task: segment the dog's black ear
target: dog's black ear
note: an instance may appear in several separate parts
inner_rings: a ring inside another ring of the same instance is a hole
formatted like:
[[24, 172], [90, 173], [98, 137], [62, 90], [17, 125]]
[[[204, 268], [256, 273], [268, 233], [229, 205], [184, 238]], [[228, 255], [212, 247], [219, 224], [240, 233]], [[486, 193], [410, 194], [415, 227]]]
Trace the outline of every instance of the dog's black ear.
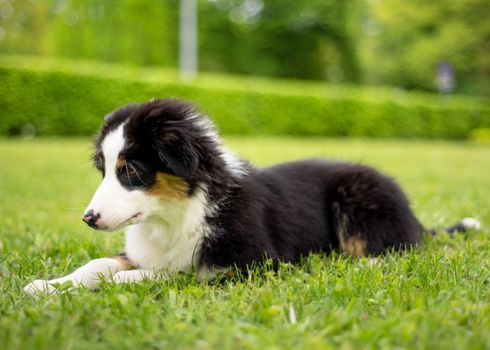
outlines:
[[192, 105], [180, 100], [172, 99], [166, 99], [164, 100], [153, 100], [146, 104], [142, 113], [146, 131], [150, 129], [150, 135], [153, 146], [156, 150], [164, 168], [166, 168], [174, 174], [185, 179], [191, 179], [196, 172], [200, 162], [198, 146], [195, 141], [197, 135], [193, 135], [195, 132], [191, 117], [196, 113]]
[[197, 170], [199, 165], [199, 155], [191, 140], [182, 135], [180, 135], [174, 131], [169, 130], [165, 131], [162, 129], [163, 133], [155, 137], [155, 146], [159, 157], [165, 166], [175, 175], [185, 179], [191, 179]]

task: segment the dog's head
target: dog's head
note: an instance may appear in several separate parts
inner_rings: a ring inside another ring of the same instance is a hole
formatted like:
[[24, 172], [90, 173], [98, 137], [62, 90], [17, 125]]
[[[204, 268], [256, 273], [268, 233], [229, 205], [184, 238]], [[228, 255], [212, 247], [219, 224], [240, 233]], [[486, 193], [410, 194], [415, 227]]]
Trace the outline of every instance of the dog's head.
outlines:
[[107, 115], [95, 141], [94, 164], [103, 174], [103, 180], [93, 197], [83, 216], [83, 220], [91, 227], [103, 230], [115, 230], [131, 224], [142, 222], [155, 215], [161, 216], [172, 215], [172, 207], [192, 198], [198, 192], [208, 191], [209, 186], [216, 186], [216, 181], [224, 183], [228, 175], [226, 161], [220, 149], [220, 144], [210, 120], [196, 112], [192, 106], [182, 101], [173, 99], [158, 99], [140, 104], [132, 104], [118, 109]]

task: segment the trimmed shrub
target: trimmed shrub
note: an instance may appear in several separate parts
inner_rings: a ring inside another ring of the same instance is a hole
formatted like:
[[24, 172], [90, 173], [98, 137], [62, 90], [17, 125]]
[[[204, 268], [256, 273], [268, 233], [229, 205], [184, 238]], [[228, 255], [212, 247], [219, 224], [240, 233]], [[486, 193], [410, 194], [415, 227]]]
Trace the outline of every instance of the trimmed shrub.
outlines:
[[193, 84], [186, 84], [177, 80], [174, 73], [157, 70], [140, 70], [110, 66], [91, 65], [62, 61], [45, 65], [41, 60], [0, 58], [0, 134], [18, 134], [26, 124], [32, 124], [40, 135], [91, 135], [99, 126], [104, 115], [119, 106], [132, 102], [144, 101], [154, 97], [174, 96], [194, 101], [202, 111], [212, 116], [223, 134], [259, 134], [315, 136], [402, 137], [465, 139], [474, 128], [490, 128], [490, 105], [469, 97], [443, 98], [437, 95], [424, 95], [406, 92], [400, 99], [380, 91], [375, 96], [365, 97], [366, 88], [346, 88], [342, 90], [331, 90], [320, 84], [282, 81], [268, 81], [251, 78], [237, 78], [205, 75]]
[[473, 141], [481, 143], [490, 143], [490, 128], [478, 128], [480, 129], [475, 129], [470, 132], [470, 139]]

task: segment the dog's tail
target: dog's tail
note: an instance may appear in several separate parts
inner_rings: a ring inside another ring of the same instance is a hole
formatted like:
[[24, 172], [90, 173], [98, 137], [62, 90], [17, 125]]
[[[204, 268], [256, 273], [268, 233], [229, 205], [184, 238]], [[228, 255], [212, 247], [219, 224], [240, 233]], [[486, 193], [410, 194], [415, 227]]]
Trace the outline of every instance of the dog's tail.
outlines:
[[435, 235], [439, 232], [445, 232], [452, 236], [456, 233], [460, 233], [465, 232], [470, 230], [474, 230], [478, 231], [481, 227], [480, 220], [473, 218], [469, 217], [463, 219], [457, 223], [451, 226], [443, 228], [437, 228], [427, 229], [425, 232], [428, 234]]

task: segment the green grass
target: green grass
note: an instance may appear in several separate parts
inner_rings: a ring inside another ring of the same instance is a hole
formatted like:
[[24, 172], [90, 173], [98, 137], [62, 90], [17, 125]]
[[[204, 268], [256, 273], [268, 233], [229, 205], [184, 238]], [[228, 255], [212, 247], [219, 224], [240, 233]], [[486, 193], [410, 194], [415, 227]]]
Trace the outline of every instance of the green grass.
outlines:
[[[490, 146], [469, 143], [268, 138], [233, 138], [228, 140], [229, 147], [259, 165], [306, 157], [321, 157], [358, 161], [373, 165], [396, 177], [405, 189], [418, 216], [426, 226], [447, 225], [469, 214], [480, 218], [484, 227], [482, 231], [459, 235], [452, 239], [444, 234], [426, 239], [423, 246], [413, 251], [383, 256], [375, 266], [369, 266], [366, 259], [353, 259], [336, 254], [311, 256], [299, 265], [283, 265], [276, 273], [264, 266], [247, 278], [233, 278], [220, 284], [197, 282], [192, 275], [178, 275], [168, 281], [145, 282], [139, 285], [105, 285], [97, 293], [81, 289], [63, 295], [45, 296], [35, 301], [22, 293], [22, 286], [36, 278], [51, 278], [66, 274], [90, 259], [118, 253], [122, 246], [123, 235], [95, 232], [81, 224], [81, 213], [98, 184], [99, 176], [89, 163], [90, 145], [88, 139], [50, 139], [22, 140], [0, 139], [2, 161], [0, 171], [0, 349], [158, 349], [359, 349], [427, 348], [434, 349], [490, 349], [490, 222]], [[296, 311], [297, 323], [291, 324], [289, 316], [290, 306]]]

